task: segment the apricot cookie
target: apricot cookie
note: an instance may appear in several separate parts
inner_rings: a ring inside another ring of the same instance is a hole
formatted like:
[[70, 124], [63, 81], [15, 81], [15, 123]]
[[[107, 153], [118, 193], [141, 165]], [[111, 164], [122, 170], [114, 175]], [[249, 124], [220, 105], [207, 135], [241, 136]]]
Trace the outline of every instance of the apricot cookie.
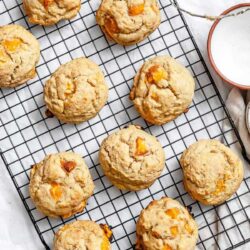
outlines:
[[77, 14], [80, 9], [81, 5], [81, 1], [79, 0], [23, 0], [23, 5], [25, 10], [28, 17], [29, 22], [36, 24], [44, 25], [46, 26], [55, 24], [61, 20], [70, 19], [77, 15]]
[[105, 34], [107, 38], [113, 40], [119, 44], [124, 45], [130, 45], [135, 44], [143, 40], [153, 32], [157, 29], [161, 22], [160, 11], [158, 5], [157, 0], [103, 0], [97, 12], [96, 17], [98, 23]]
[[80, 250], [111, 250], [111, 246], [110, 241], [112, 236], [112, 232], [107, 225], [99, 225], [92, 221], [79, 221], [81, 220], [68, 224], [67, 224], [60, 228], [58, 232], [55, 234], [54, 241], [54, 250], [71, 250], [75, 249]]
[[30, 195], [38, 210], [48, 216], [55, 217], [61, 216], [67, 218], [81, 211], [85, 208], [88, 198], [93, 194], [94, 188], [94, 184], [87, 166], [81, 156], [72, 152], [64, 152], [46, 156], [44, 160], [33, 166], [30, 176], [30, 186], [29, 184]]
[[217, 205], [229, 199], [238, 189], [243, 179], [244, 172], [242, 163], [238, 156], [230, 149], [218, 141], [216, 140], [200, 140], [189, 147], [183, 154], [180, 161], [183, 170], [184, 180], [183, 179], [184, 185], [188, 193], [195, 199], [206, 205]]
[[84, 58], [77, 58], [59, 67], [49, 80], [46, 83], [44, 90], [44, 97], [48, 110], [60, 120], [67, 123], [79, 123], [90, 119], [97, 115], [106, 102], [108, 97], [108, 88], [105, 82], [104, 76], [99, 67], [95, 63], [88, 59]]
[[39, 44], [37, 40], [31, 33], [21, 26], [12, 24], [11, 25], [0, 26], [0, 87], [14, 87], [18, 86], [35, 77], [36, 73], [35, 67], [39, 60], [40, 54], [40, 48]]
[[141, 213], [138, 220], [136, 230], [136, 250], [146, 249], [149, 250], [194, 250], [195, 248], [198, 237], [198, 229], [196, 223], [187, 210], [178, 202], [170, 198], [163, 197], [159, 200], [155, 200], [150, 203]]
[[125, 128], [111, 135], [103, 141], [100, 150], [99, 157], [101, 166], [105, 174], [113, 184], [120, 189], [131, 190], [139, 190], [147, 188], [152, 185], [155, 180], [159, 177], [164, 167], [165, 157], [164, 152], [161, 145], [155, 137], [141, 130], [138, 126], [131, 125], [127, 128]]
[[187, 69], [181, 65], [174, 59], [168, 56], [158, 56], [146, 61], [137, 74], [134, 80], [134, 84], [130, 94], [130, 98], [134, 103], [135, 107], [144, 119], [153, 124], [161, 125], [174, 119], [187, 110], [188, 106], [191, 104], [194, 93], [195, 83], [193, 78]]

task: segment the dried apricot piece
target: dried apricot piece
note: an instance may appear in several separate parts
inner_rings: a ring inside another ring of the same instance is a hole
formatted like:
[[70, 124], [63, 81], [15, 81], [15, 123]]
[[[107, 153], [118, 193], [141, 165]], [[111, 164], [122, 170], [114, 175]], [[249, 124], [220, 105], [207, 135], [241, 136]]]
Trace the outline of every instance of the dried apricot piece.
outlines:
[[66, 90], [67, 92], [71, 92], [73, 88], [73, 84], [70, 82], [69, 81], [66, 85]]
[[50, 193], [53, 199], [54, 199], [57, 203], [58, 199], [59, 201], [62, 195], [62, 189], [60, 185], [60, 184], [54, 182], [51, 184]]
[[159, 97], [156, 93], [152, 93], [151, 96], [152, 99], [158, 102], [159, 101]]
[[103, 224], [100, 225], [102, 229], [104, 232], [104, 233], [109, 240], [112, 236], [112, 232], [108, 226], [109, 225]]
[[176, 237], [179, 232], [179, 231], [177, 226], [172, 226], [171, 228], [170, 226], [170, 231], [172, 235], [172, 236]]
[[100, 225], [103, 231], [104, 231], [104, 235], [103, 240], [101, 246], [101, 250], [108, 250], [110, 247], [110, 240], [112, 236], [112, 232], [108, 226], [109, 225], [103, 224]]
[[54, 0], [44, 0], [44, 5], [45, 9], [48, 9], [49, 5], [51, 5]]
[[119, 28], [116, 21], [113, 17], [109, 16], [107, 18], [106, 16], [105, 23], [105, 29], [107, 30], [108, 34], [112, 36], [112, 34], [117, 33], [119, 32]]
[[225, 190], [225, 183], [224, 179], [219, 179], [216, 184], [216, 189], [213, 193], [214, 195], [218, 195]]
[[177, 208], [170, 208], [172, 209], [168, 209], [165, 213], [170, 217], [173, 219], [177, 219], [178, 215], [180, 214], [180, 210]]
[[66, 219], [72, 216], [72, 212], [62, 215], [62, 218]]
[[2, 41], [2, 45], [3, 45], [7, 52], [15, 52], [21, 45], [23, 43], [21, 39], [17, 38], [13, 38], [15, 39], [7, 40]]
[[162, 67], [158, 65], [153, 65], [155, 66], [150, 67], [147, 73], [146, 74], [147, 81], [152, 84], [153, 83], [157, 83], [163, 79], [165, 79], [167, 75], [167, 72]]
[[76, 166], [77, 165], [75, 161], [61, 161], [61, 165], [63, 168], [64, 169], [69, 173], [73, 170]]
[[66, 84], [66, 88], [64, 93], [65, 93], [66, 96], [69, 96], [73, 94], [74, 92], [75, 94], [75, 85], [71, 82], [67, 82]]
[[145, 154], [148, 153], [147, 144], [146, 146], [145, 140], [144, 138], [138, 137], [136, 140], [136, 155], [140, 156]]
[[110, 244], [109, 239], [105, 236], [104, 235], [103, 240], [101, 244], [101, 250], [106, 250], [110, 249]]
[[36, 69], [34, 68], [30, 70], [29, 73], [31, 75], [35, 76], [36, 74]]
[[173, 250], [171, 249], [173, 248], [168, 245], [164, 245], [163, 249], [161, 250]]
[[130, 16], [134, 16], [142, 14], [144, 11], [144, 3], [141, 3], [143, 4], [133, 5], [129, 6], [128, 11], [128, 12]]

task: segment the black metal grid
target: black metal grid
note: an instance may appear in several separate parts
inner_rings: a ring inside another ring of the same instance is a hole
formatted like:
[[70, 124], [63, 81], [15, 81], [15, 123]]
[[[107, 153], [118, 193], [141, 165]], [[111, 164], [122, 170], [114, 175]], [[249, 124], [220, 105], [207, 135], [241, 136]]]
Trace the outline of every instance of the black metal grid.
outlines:
[[[82, 1], [82, 8], [78, 16], [70, 22], [62, 22], [55, 26], [47, 28], [29, 24], [26, 20], [21, 1], [13, 0], [0, 1], [0, 24], [19, 23], [26, 27], [39, 39], [41, 46], [41, 60], [37, 68], [38, 76], [28, 84], [12, 90], [0, 89], [0, 143], [1, 155], [27, 211], [45, 248], [50, 249], [54, 233], [63, 224], [76, 219], [92, 219], [99, 223], [103, 222], [112, 226], [114, 234], [112, 249], [132, 249], [135, 241], [135, 223], [140, 212], [151, 200], [166, 195], [176, 199], [191, 209], [199, 226], [199, 240], [197, 246], [201, 249], [207, 249], [213, 244], [219, 249], [231, 249], [250, 241], [249, 229], [250, 199], [250, 173], [246, 172], [244, 181], [237, 193], [228, 201], [221, 206], [213, 207], [204, 207], [190, 198], [183, 188], [181, 171], [179, 165], [179, 159], [183, 150], [192, 143], [201, 138], [216, 138], [221, 140], [227, 145], [233, 147], [240, 144], [245, 155], [244, 147], [205, 64], [182, 15], [166, 0], [160, 0], [162, 19], [161, 27], [146, 40], [138, 45], [125, 48], [107, 41], [95, 22], [94, 13], [100, 1], [96, 0]], [[52, 219], [45, 217], [36, 210], [29, 197], [28, 188], [30, 166], [36, 162], [40, 161], [47, 153], [69, 150], [81, 153], [89, 167], [96, 186], [95, 194], [90, 200], [84, 212], [67, 220], [59, 219]], [[184, 114], [174, 121], [163, 126], [158, 127], [150, 125], [139, 117], [128, 97], [132, 84], [133, 76], [143, 61], [156, 54], [169, 54], [177, 59], [191, 71], [196, 81], [195, 97], [188, 113]], [[150, 189], [138, 192], [123, 192], [113, 187], [104, 176], [99, 166], [97, 154], [101, 142], [107, 135], [129, 123], [141, 124], [148, 132], [156, 136], [162, 144], [167, 155], [166, 166], [161, 176]], [[97, 117], [85, 123], [76, 126], [63, 124], [54, 119], [46, 118], [44, 114], [45, 108], [43, 101], [43, 84], [53, 71], [61, 64], [79, 56], [85, 56], [90, 58], [100, 65], [105, 74], [110, 90], [110, 96], [107, 104]]]

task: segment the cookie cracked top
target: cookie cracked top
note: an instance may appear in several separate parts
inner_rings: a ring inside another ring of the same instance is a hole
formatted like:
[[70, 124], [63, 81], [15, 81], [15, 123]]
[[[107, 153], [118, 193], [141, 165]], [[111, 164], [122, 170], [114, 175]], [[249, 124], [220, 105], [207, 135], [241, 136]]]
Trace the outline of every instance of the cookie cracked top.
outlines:
[[149, 250], [194, 250], [198, 237], [198, 229], [196, 223], [187, 210], [179, 202], [174, 200], [170, 198], [164, 197], [159, 200], [155, 200], [150, 203], [141, 213], [137, 223], [136, 232], [136, 250], [146, 249]]
[[45, 25], [45, 26], [49, 25], [53, 25], [61, 20], [68, 19], [70, 19], [77, 15], [77, 14], [80, 9], [81, 5], [81, 1], [79, 0], [23, 0], [23, 5], [25, 10], [28, 17], [29, 22], [36, 24]]
[[34, 78], [36, 74], [35, 67], [39, 60], [40, 54], [40, 48], [39, 44], [37, 40], [31, 33], [21, 26], [12, 24], [0, 27], [0, 87], [15, 87], [24, 83], [30, 79]]
[[93, 194], [94, 186], [89, 170], [81, 156], [72, 152], [63, 152], [61, 153], [53, 154], [46, 156], [44, 160], [33, 166], [30, 177], [30, 184], [29, 188], [31, 197], [37, 208], [46, 215], [53, 217], [61, 216], [65, 218], [69, 217], [78, 212], [82, 211], [86, 205], [87, 199]]
[[112, 236], [112, 232], [107, 225], [100, 224], [100, 225], [92, 221], [75, 221], [75, 222], [65, 225], [61, 228], [59, 230], [55, 235], [54, 242], [54, 250], [94, 250], [110, 250], [111, 248], [110, 240]]
[[122, 45], [131, 45], [139, 42], [143, 40], [155, 30], [156, 30], [159, 25], [161, 21], [160, 12], [157, 0], [103, 0], [97, 12], [96, 16], [97, 22], [100, 26], [107, 37], [112, 40]]
[[88, 59], [84, 58], [77, 58], [59, 67], [49, 80], [46, 83], [44, 90], [44, 97], [48, 110], [60, 120], [67, 123], [79, 123], [90, 119], [97, 115], [97, 114], [107, 101], [108, 95], [108, 88], [105, 82], [104, 76], [99, 67], [95, 63]]
[[194, 95], [195, 83], [193, 78], [187, 69], [181, 65], [174, 59], [168, 56], [157, 56], [145, 62], [137, 74], [134, 80], [134, 84], [130, 94], [130, 98], [134, 103], [135, 107], [144, 119], [150, 122], [150, 123], [160, 125], [169, 122], [187, 110], [192, 101], [193, 95]]
[[138, 126], [131, 125], [127, 128], [125, 128], [111, 135], [102, 142], [99, 155], [100, 163], [106, 176], [107, 176], [114, 185], [121, 189], [132, 190], [140, 190], [149, 187], [160, 175], [164, 167], [165, 159], [164, 152], [161, 145], [155, 137], [141, 130]]
[[244, 173], [242, 162], [236, 154], [232, 150], [216, 140], [200, 140], [189, 147], [183, 154], [180, 161], [183, 170], [184, 180], [184, 185], [186, 189], [192, 197], [206, 205], [216, 205], [221, 203], [230, 198], [236, 191], [239, 187], [242, 181]]

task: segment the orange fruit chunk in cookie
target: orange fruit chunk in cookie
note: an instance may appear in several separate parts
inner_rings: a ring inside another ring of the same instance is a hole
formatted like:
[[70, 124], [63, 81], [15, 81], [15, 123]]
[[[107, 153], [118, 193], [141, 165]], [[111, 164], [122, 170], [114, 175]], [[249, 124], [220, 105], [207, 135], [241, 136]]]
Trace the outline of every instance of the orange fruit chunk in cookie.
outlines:
[[61, 161], [61, 166], [69, 173], [75, 168], [77, 164], [75, 163], [77, 162], [71, 161]]
[[129, 6], [128, 11], [128, 12], [130, 16], [135, 16], [143, 13], [144, 11], [144, 3], [141, 4]]
[[160, 81], [165, 78], [166, 78], [167, 74], [165, 70], [161, 66], [157, 65], [153, 65], [155, 66], [150, 67], [146, 75], [147, 79], [148, 82], [151, 83], [156, 83]]
[[168, 245], [164, 245], [163, 249], [161, 250], [173, 250], [171, 249], [173, 248]]
[[110, 248], [110, 244], [109, 239], [105, 236], [104, 235], [103, 240], [101, 244], [101, 250], [108, 250]]
[[69, 95], [74, 93], [75, 91], [75, 85], [73, 83], [69, 82], [67, 82], [66, 86], [65, 95]]
[[47, 10], [49, 6], [54, 0], [44, 0], [44, 6]]
[[31, 75], [35, 76], [36, 74], [36, 69], [34, 68], [30, 70], [29, 73]]
[[103, 224], [100, 225], [102, 229], [104, 232], [105, 235], [109, 240], [112, 236], [112, 232], [108, 226], [109, 225]]
[[151, 96], [152, 99], [156, 101], [159, 101], [159, 97], [156, 93], [152, 93]]
[[17, 38], [13, 38], [15, 39], [8, 40], [4, 40], [2, 43], [2, 44], [8, 53], [9, 52], [15, 52], [21, 45], [23, 43], [21, 39]]
[[176, 219], [180, 213], [180, 210], [177, 208], [170, 208], [172, 209], [168, 209], [165, 213], [170, 217], [173, 219]]
[[108, 16], [105, 20], [105, 28], [109, 34], [110, 35], [114, 34], [112, 33], [117, 33], [119, 32], [119, 28], [116, 21], [113, 17]]
[[139, 136], [136, 140], [136, 155], [140, 156], [146, 154], [148, 151], [147, 146], [145, 142], [145, 139], [144, 139], [140, 137]]
[[225, 184], [224, 179], [219, 179], [216, 184], [216, 189], [213, 193], [214, 195], [218, 195], [225, 190]]
[[109, 238], [110, 240], [112, 236], [112, 232], [109, 227], [105, 224], [102, 224], [100, 225], [102, 229], [103, 230], [105, 235], [104, 234], [103, 240], [101, 246], [101, 250], [108, 250], [110, 246]]
[[71, 91], [72, 90], [72, 86], [73, 84], [69, 82], [69, 83], [66, 84], [66, 89], [67, 91]]
[[172, 226], [170, 229], [170, 231], [172, 235], [172, 236], [176, 237], [179, 232], [178, 227], [176, 226]]
[[61, 198], [62, 194], [62, 189], [60, 185], [56, 183], [53, 183], [51, 184], [50, 193], [52, 197], [56, 202]]

